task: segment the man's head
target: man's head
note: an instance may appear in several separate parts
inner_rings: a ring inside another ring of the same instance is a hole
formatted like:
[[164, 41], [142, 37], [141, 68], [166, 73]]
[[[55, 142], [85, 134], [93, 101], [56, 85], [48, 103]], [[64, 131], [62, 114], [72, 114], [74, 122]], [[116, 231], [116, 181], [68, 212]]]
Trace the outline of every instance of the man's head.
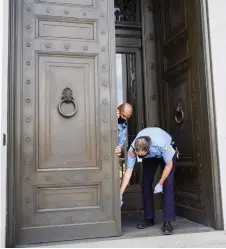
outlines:
[[148, 154], [150, 149], [151, 141], [150, 137], [146, 136], [141, 136], [143, 137], [138, 137], [135, 141], [134, 147], [135, 151], [135, 153], [139, 156], [137, 157], [142, 158], [144, 157]]
[[125, 104], [121, 104], [118, 108], [120, 116], [121, 119], [125, 121], [131, 117], [132, 113], [133, 110], [131, 105], [128, 103], [123, 103]]

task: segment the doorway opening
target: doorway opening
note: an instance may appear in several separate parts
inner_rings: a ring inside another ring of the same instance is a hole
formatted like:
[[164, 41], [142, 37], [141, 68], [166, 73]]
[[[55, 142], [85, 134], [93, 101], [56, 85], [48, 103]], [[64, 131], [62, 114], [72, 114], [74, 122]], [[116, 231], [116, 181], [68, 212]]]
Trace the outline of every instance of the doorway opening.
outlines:
[[[214, 169], [212, 157], [210, 137], [208, 130], [207, 104], [205, 76], [204, 50], [201, 44], [203, 40], [202, 34], [201, 15], [202, 4], [198, 1], [176, 0], [147, 1], [131, 0], [116, 0], [114, 9], [115, 15], [116, 45], [117, 91], [118, 104], [125, 102], [132, 104], [134, 113], [128, 122], [128, 140], [125, 151], [119, 163], [120, 179], [126, 167], [126, 152], [138, 132], [146, 127], [158, 126], [164, 129], [172, 135], [179, 147], [180, 157], [177, 161], [177, 166], [175, 178], [175, 196], [177, 220], [174, 225], [178, 233], [190, 232], [209, 231], [213, 229], [222, 229], [222, 222], [217, 217], [215, 206], [222, 202], [213, 190], [215, 184], [212, 176]], [[141, 233], [135, 227], [142, 217], [142, 195], [141, 191], [142, 177], [142, 164], [137, 162], [132, 179], [124, 195], [124, 203], [122, 209], [122, 230], [129, 233]], [[156, 217], [157, 223], [162, 223], [161, 216], [162, 199], [159, 195], [155, 200], [155, 206], [158, 211]], [[156, 236], [155, 228], [150, 228], [146, 234]], [[157, 171], [154, 184], [158, 181], [161, 172]]]

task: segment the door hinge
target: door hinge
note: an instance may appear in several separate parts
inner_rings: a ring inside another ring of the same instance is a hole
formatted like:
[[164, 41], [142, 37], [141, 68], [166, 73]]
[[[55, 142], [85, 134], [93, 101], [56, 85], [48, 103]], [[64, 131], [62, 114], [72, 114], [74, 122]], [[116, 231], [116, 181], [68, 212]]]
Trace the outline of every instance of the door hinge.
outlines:
[[3, 133], [3, 146], [7, 145], [6, 144], [6, 135], [7, 134]]

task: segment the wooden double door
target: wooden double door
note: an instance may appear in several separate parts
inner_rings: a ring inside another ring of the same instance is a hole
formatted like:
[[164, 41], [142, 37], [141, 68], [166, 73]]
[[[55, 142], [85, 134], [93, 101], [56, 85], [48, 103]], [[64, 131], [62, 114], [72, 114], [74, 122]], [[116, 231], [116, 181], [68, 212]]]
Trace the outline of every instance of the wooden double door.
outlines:
[[[189, 0], [161, 0], [152, 2], [144, 1], [140, 17], [145, 17], [147, 13], [152, 13], [156, 32], [152, 34], [145, 33], [146, 26], [133, 25], [131, 34], [131, 24], [125, 40], [124, 31], [129, 28], [126, 24], [115, 30], [114, 5], [113, 1], [97, 0], [20, 0], [11, 2], [12, 22], [15, 41], [13, 45], [15, 60], [10, 64], [15, 73], [12, 83], [11, 100], [13, 117], [10, 122], [15, 132], [11, 136], [13, 143], [11, 147], [11, 166], [9, 178], [9, 215], [9, 229], [15, 229], [15, 244], [23, 244], [69, 240], [85, 238], [119, 236], [121, 232], [119, 189], [119, 165], [114, 149], [117, 144], [117, 124], [116, 115], [117, 99], [122, 102], [130, 101], [134, 108], [134, 115], [129, 124], [128, 143], [132, 142], [138, 131], [147, 126], [161, 126], [174, 136], [180, 150], [180, 158], [177, 164], [175, 187], [177, 214], [200, 223], [216, 227], [213, 197], [212, 167], [210, 157], [210, 140], [207, 132], [208, 121], [205, 117], [207, 102], [204, 97], [205, 87], [200, 80], [201, 67], [198, 20], [199, 1]], [[142, 209], [140, 185], [142, 180], [140, 169], [133, 175], [130, 191], [127, 196], [128, 202], [127, 209]], [[116, 86], [116, 57], [124, 66], [124, 81], [126, 78], [126, 89], [119, 91], [125, 84]], [[152, 43], [156, 43], [157, 64], [150, 61], [148, 55], [146, 62], [142, 59], [145, 55], [144, 50]], [[158, 92], [152, 92], [151, 86], [155, 82], [147, 79], [148, 71], [157, 73]], [[151, 110], [158, 102], [158, 111], [159, 123], [153, 122]]]

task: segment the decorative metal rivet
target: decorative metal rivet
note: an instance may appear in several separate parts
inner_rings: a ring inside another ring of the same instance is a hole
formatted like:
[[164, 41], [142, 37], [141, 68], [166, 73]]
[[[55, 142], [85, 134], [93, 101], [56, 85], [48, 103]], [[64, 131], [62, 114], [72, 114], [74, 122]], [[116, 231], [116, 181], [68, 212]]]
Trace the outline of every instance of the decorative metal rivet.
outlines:
[[66, 221], [71, 222], [72, 222], [72, 216], [68, 216], [66, 219]]
[[109, 196], [107, 195], [104, 197], [107, 199], [109, 199]]
[[101, 48], [102, 51], [106, 51], [106, 47], [104, 46], [102, 47]]
[[87, 16], [87, 12], [83, 12], [83, 14], [82, 12], [83, 16]]
[[67, 16], [69, 13], [69, 11], [68, 10], [64, 10], [64, 12]]
[[154, 38], [154, 36], [151, 32], [148, 36], [149, 41], [150, 40], [153, 40]]
[[196, 121], [197, 125], [199, 122], [197, 119]]
[[105, 79], [104, 81], [103, 79], [102, 84], [104, 87], [108, 86], [108, 83]]
[[197, 153], [197, 156], [200, 156], [200, 153]]
[[152, 11], [152, 5], [148, 5], [147, 7], [147, 11]]
[[195, 107], [197, 108], [198, 106], [196, 103]]
[[104, 159], [107, 160], [110, 158], [107, 156], [105, 156]]
[[156, 64], [153, 63], [149, 64], [149, 68], [152, 69], [156, 68], [155, 67], [155, 65]]
[[31, 47], [31, 43], [26, 43], [26, 47]]
[[25, 182], [29, 182], [30, 180], [29, 176], [28, 178], [27, 176], [25, 179]]
[[26, 24], [26, 29], [29, 29], [27, 30], [31, 29], [31, 25], [29, 23], [27, 26]]
[[31, 121], [31, 118], [28, 117], [24, 120], [28, 123], [32, 122]]
[[152, 94], [151, 97], [153, 100], [156, 100], [157, 97], [156, 94]]
[[202, 164], [200, 164], [199, 167], [202, 167]]
[[26, 61], [26, 65], [29, 66], [31, 65], [31, 62], [30, 61]]
[[198, 135], [197, 138], [198, 141], [200, 139]]
[[45, 11], [46, 13], [50, 13], [50, 9], [48, 7]]
[[109, 122], [108, 121], [108, 120], [105, 116], [103, 119], [104, 124], [105, 123]]
[[103, 105], [104, 104], [107, 104], [108, 102], [106, 98], [102, 100]]
[[83, 178], [86, 180], [91, 180], [91, 176], [87, 176]]
[[102, 67], [102, 69], [106, 69], [106, 64], [103, 64]]
[[88, 46], [83, 46], [83, 50], [88, 50]]
[[52, 177], [51, 176], [47, 176], [46, 175], [45, 180], [48, 181], [52, 180]]
[[101, 34], [105, 34], [105, 30], [101, 30]]
[[108, 137], [106, 136], [104, 136], [103, 139], [104, 141], [108, 141]]
[[117, 129], [116, 128], [113, 129], [116, 133]]
[[104, 13], [100, 13], [102, 14], [99, 16], [104, 17]]
[[51, 46], [51, 44], [45, 44], [46, 49], [47, 48], [50, 48]]
[[105, 175], [105, 179], [108, 179], [109, 177], [109, 175]]
[[88, 212], [87, 211], [86, 215], [89, 219], [90, 218], [92, 217], [92, 213]]
[[30, 100], [29, 98], [25, 100], [27, 104], [28, 103], [31, 103], [31, 98]]
[[25, 9], [29, 12], [32, 10], [30, 9], [32, 8], [28, 7]]
[[194, 92], [196, 92], [196, 88], [194, 88]]
[[26, 158], [24, 161], [27, 163], [31, 162], [33, 160]]
[[30, 142], [31, 141], [30, 137], [26, 137], [25, 140], [26, 142]]
[[65, 47], [64, 45], [65, 49], [69, 50], [68, 49], [70, 48], [69, 45], [65, 45]]
[[31, 80], [26, 80], [26, 84], [30, 84], [31, 82]]
[[27, 197], [25, 200], [26, 203], [30, 203], [30, 199]]

